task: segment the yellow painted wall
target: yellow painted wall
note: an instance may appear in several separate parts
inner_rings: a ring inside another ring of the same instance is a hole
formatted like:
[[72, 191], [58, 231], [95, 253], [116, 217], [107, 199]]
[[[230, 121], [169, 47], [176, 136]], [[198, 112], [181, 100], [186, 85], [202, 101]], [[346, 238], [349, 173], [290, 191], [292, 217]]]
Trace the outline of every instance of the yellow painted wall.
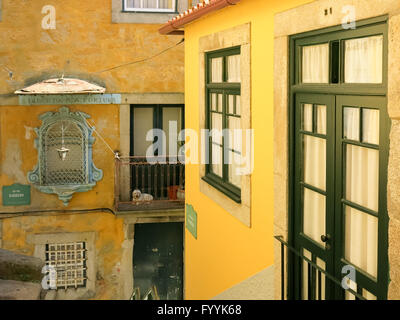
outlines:
[[[61, 106], [0, 106], [0, 144], [1, 148], [0, 155], [1, 165], [0, 186], [9, 185], [17, 182], [27, 184], [27, 173], [35, 168], [38, 154], [34, 146], [34, 140], [37, 136], [33, 129], [41, 126], [40, 114], [50, 111], [57, 111]], [[67, 209], [102, 208], [100, 207], [112, 208], [114, 200], [114, 156], [95, 133], [92, 135], [96, 138], [93, 148], [93, 160], [96, 167], [103, 170], [103, 178], [91, 191], [83, 193], [75, 193]], [[117, 150], [119, 146], [119, 107], [115, 105], [74, 105], [69, 107], [71, 111], [82, 111], [90, 115], [89, 123], [94, 124], [99, 133], [104, 137], [113, 150]], [[14, 207], [2, 207], [0, 201], [0, 211], [19, 211], [47, 209], [61, 209], [65, 208], [57, 196], [43, 193], [32, 187], [31, 194], [32, 201], [30, 206]]]
[[255, 131], [255, 166], [252, 178], [252, 227], [249, 228], [242, 224], [214, 202], [199, 191], [199, 165], [186, 165], [186, 202], [193, 205], [198, 214], [198, 237], [196, 241], [186, 229], [185, 261], [186, 281], [186, 299], [209, 299], [226, 290], [273, 264], [273, 62], [273, 14], [307, 3], [311, 0], [286, 0], [282, 1], [264, 0], [242, 0], [238, 5], [226, 8], [203, 17], [185, 27], [185, 88], [186, 110], [186, 128], [199, 129], [199, 93], [199, 38], [223, 30], [246, 23], [251, 23], [252, 106], [252, 126]]

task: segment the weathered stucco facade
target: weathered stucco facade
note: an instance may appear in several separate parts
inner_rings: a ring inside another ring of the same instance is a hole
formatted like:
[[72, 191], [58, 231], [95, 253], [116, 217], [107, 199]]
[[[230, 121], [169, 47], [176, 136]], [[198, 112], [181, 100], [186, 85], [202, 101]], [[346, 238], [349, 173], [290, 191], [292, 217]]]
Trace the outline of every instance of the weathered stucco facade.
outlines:
[[[121, 94], [121, 104], [66, 104], [71, 111], [79, 111], [90, 115], [89, 124], [94, 125], [109, 147], [94, 132], [93, 161], [103, 173], [103, 177], [91, 191], [74, 194], [67, 208], [54, 194], [44, 194], [31, 185], [31, 205], [15, 206], [0, 206], [0, 248], [44, 258], [42, 235], [56, 242], [85, 241], [91, 242], [88, 253], [92, 260], [88, 275], [90, 283], [90, 290], [68, 294], [49, 295], [49, 299], [77, 298], [114, 299], [128, 299], [132, 293], [132, 259], [134, 224], [141, 223], [183, 221], [183, 210], [148, 212], [125, 213], [121, 215], [114, 210], [115, 160], [110, 148], [121, 152], [123, 156], [130, 156], [130, 124], [129, 105], [134, 104], [183, 104], [184, 73], [182, 44], [174, 47], [181, 38], [158, 35], [159, 24], [145, 23], [112, 23], [112, 1], [105, 0], [84, 2], [76, 0], [63, 2], [41, 1], [18, 2], [7, 0], [1, 1], [0, 44], [0, 186], [7, 186], [16, 183], [28, 185], [27, 175], [34, 167], [38, 159], [38, 152], [33, 145], [37, 136], [34, 129], [41, 126], [40, 116], [47, 112], [57, 112], [62, 105], [36, 105], [22, 106], [14, 91], [50, 78], [77, 78], [105, 87], [107, 94]], [[49, 12], [41, 13], [46, 4], [55, 8], [55, 29], [44, 29], [41, 24]], [[171, 48], [160, 55], [156, 55], [167, 48]], [[103, 71], [121, 65], [116, 69]]]

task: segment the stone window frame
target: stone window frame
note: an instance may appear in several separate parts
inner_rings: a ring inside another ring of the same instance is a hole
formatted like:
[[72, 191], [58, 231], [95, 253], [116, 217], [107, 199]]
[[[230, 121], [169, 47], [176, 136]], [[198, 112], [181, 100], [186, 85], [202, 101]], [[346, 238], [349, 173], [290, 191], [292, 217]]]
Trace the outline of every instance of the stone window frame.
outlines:
[[53, 233], [31, 234], [27, 235], [27, 242], [34, 245], [34, 257], [40, 258], [42, 261], [46, 261], [46, 244], [61, 243], [84, 242], [86, 243], [86, 276], [87, 278], [85, 287], [51, 290], [46, 291], [46, 299], [65, 300], [86, 299], [94, 297], [96, 293], [96, 250], [95, 248], [96, 232], [75, 232], [71, 233], [67, 232], [62, 233]]
[[188, 9], [188, 0], [177, 0], [177, 3], [175, 12], [161, 12], [151, 11], [147, 12], [129, 11], [124, 11], [124, 0], [112, 0], [112, 23], [124, 23], [147, 24], [163, 24], [174, 17]]
[[[164, 13], [177, 13], [177, 8], [178, 0], [173, 0], [173, 8], [171, 9], [167, 9], [147, 8], [138, 8], [136, 7], [132, 8], [128, 8], [127, 9], [126, 4], [128, 0], [122, 0], [123, 6], [123, 11], [130, 12], [134, 12], [138, 13], [143, 12]], [[157, 0], [159, 1], [161, 0]]]
[[[199, 54], [200, 68], [199, 91], [199, 108], [200, 130], [206, 129], [206, 109], [205, 90], [206, 78], [205, 65], [206, 53], [209, 52], [240, 46], [241, 58], [241, 100], [240, 100], [242, 116], [241, 121], [241, 126], [243, 130], [252, 129], [251, 118], [251, 24], [248, 23], [225, 30], [204, 36], [199, 39]], [[230, 214], [248, 227], [251, 228], [251, 174], [242, 176], [241, 191], [241, 203], [237, 203], [226, 195], [203, 180], [206, 172], [206, 164], [200, 164], [199, 175], [200, 192], [204, 194], [226, 210]]]

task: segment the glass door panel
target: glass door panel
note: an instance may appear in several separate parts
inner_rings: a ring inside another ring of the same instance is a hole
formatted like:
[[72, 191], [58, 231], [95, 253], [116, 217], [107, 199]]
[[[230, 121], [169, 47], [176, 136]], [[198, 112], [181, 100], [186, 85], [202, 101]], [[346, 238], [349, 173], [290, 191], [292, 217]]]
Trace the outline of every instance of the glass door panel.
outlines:
[[[384, 273], [385, 265], [380, 263], [387, 252], [383, 251], [386, 223], [385, 219], [386, 211], [386, 185], [380, 182], [386, 181], [386, 170], [382, 169], [381, 162], [386, 163], [387, 155], [380, 151], [384, 146], [380, 144], [381, 138], [388, 126], [384, 119], [388, 119], [385, 108], [386, 104], [385, 98], [373, 97], [345, 96], [337, 96], [336, 100], [337, 126], [336, 140], [337, 156], [336, 163], [338, 175], [342, 177], [343, 184], [339, 184], [337, 192], [342, 196], [336, 204], [336, 225], [341, 236], [337, 238], [336, 251], [338, 265], [337, 274], [344, 265], [352, 265], [356, 271], [356, 278], [352, 282], [350, 287], [360, 294], [369, 299], [377, 298], [379, 280], [387, 277]], [[343, 296], [347, 299], [355, 299], [354, 295], [347, 293]], [[382, 288], [386, 285], [382, 284]]]
[[[332, 117], [334, 120], [334, 96], [307, 94], [297, 94], [296, 99], [296, 156], [298, 160], [296, 164], [296, 212], [297, 243], [299, 243], [298, 249], [315, 264], [325, 270], [332, 269], [332, 253], [330, 245], [324, 238], [333, 234], [333, 207], [334, 199], [330, 195], [334, 190], [333, 177], [328, 175], [327, 169], [331, 167], [334, 155], [333, 130]], [[326, 286], [324, 278], [320, 276], [315, 268], [310, 268], [308, 263], [303, 262], [297, 276], [302, 285], [303, 290], [299, 292], [300, 298], [318, 298], [325, 299], [330, 289]], [[305, 289], [304, 284], [311, 286]]]

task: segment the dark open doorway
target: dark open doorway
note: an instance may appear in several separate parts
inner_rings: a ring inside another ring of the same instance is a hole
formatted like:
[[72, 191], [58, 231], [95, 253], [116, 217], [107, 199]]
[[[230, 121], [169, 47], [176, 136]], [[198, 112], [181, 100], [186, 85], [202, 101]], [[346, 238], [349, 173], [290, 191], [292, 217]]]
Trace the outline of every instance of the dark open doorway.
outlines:
[[134, 287], [139, 288], [142, 297], [148, 292], [155, 287], [158, 295], [161, 300], [183, 300], [183, 223], [180, 222], [176, 223], [161, 223], [135, 224], [134, 248], [133, 259]]

